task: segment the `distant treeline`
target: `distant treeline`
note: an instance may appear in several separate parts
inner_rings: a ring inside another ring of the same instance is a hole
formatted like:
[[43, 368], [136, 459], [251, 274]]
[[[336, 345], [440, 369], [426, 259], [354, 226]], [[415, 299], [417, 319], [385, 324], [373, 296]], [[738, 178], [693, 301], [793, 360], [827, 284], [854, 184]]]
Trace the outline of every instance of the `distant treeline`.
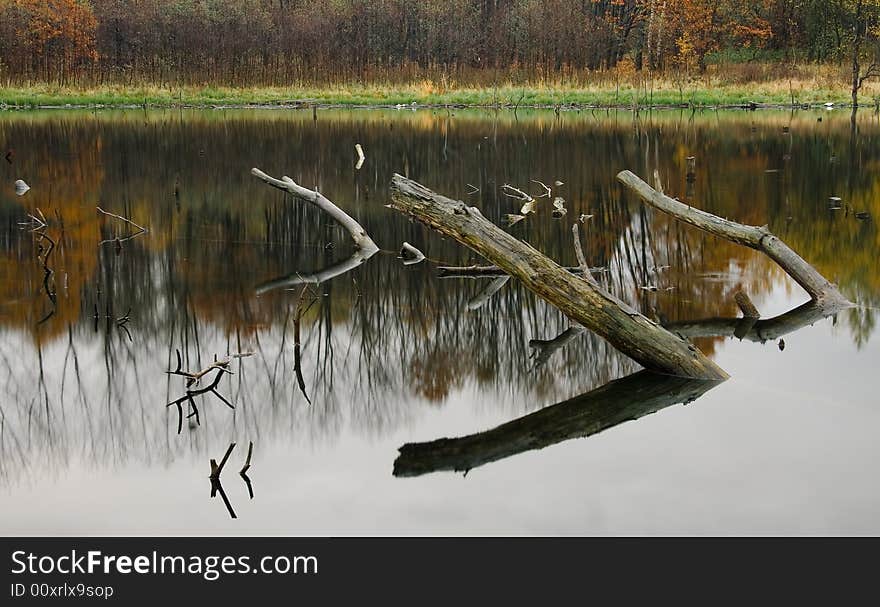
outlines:
[[[745, 61], [758, 57], [781, 62], [849, 60], [854, 38], [873, 39], [880, 0], [387, 0], [331, 0], [324, 2], [301, 0], [0, 0], [0, 73], [7, 81], [77, 83], [180, 82], [243, 85], [339, 82], [350, 79], [389, 80], [428, 74], [446, 74], [455, 79], [470, 73], [518, 74], [528, 79], [588, 70], [608, 70], [624, 62], [637, 70], [701, 72], [714, 54], [723, 51]], [[871, 46], [859, 43], [861, 53], [870, 52]]]

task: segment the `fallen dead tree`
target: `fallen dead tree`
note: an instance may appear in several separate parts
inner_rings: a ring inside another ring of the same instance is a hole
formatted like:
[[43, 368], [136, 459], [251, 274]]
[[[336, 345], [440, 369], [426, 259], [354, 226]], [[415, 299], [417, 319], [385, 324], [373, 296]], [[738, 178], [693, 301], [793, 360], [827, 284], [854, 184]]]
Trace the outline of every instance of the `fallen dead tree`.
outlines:
[[685, 339], [671, 333], [601, 288], [571, 273], [526, 243], [519, 240], [484, 218], [478, 209], [440, 195], [405, 177], [395, 173], [391, 186], [392, 200], [391, 207], [408, 215], [471, 249], [519, 280], [530, 290], [558, 308], [570, 318], [601, 336], [617, 349], [648, 369], [666, 374], [701, 379], [724, 379], [728, 377], [724, 371]]
[[[539, 449], [573, 438], [589, 436], [626, 421], [634, 420], [679, 402], [689, 403], [719, 383], [723, 375], [705, 380], [642, 371], [561, 403], [546, 408], [478, 434], [403, 445], [394, 466], [394, 476], [415, 476], [441, 470], [464, 471], [529, 450]], [[649, 365], [629, 350], [635, 342], [620, 339], [622, 333], [640, 329], [623, 324], [610, 330], [599, 321], [603, 314], [616, 320], [617, 314], [608, 308], [610, 300], [628, 313], [627, 306], [601, 290], [596, 284], [578, 278], [484, 219], [477, 209], [438, 195], [396, 174], [392, 183], [393, 207], [405, 212], [438, 231], [452, 237], [498, 265], [494, 267], [449, 268], [451, 276], [486, 277], [510, 275], [518, 278], [531, 290], [562, 310], [572, 319], [608, 339], [610, 343], [648, 368], [660, 368], [669, 361], [660, 350], [660, 358], [649, 359]], [[852, 305], [832, 283], [765, 227], [745, 226], [699, 210], [659, 193], [626, 170], [617, 177], [652, 206], [712, 234], [764, 252], [808, 292], [812, 300], [784, 314], [765, 320], [746, 293], [739, 291], [734, 298], [743, 315], [738, 318], [714, 318], [664, 324], [666, 330], [683, 340], [694, 337], [729, 336], [761, 342], [779, 339], [780, 350], [785, 346], [781, 337]], [[553, 340], [532, 340], [529, 345], [534, 349], [537, 367], [584, 330], [574, 324]], [[587, 266], [584, 256], [577, 255], [582, 267]], [[583, 287], [579, 290], [569, 283], [573, 280]], [[655, 332], [650, 337], [663, 337]]]
[[357, 267], [378, 252], [379, 248], [357, 221], [319, 192], [300, 186], [287, 176], [277, 179], [268, 175], [259, 169], [253, 168], [250, 173], [266, 183], [290, 194], [295, 198], [310, 203], [325, 212], [339, 223], [349, 233], [357, 250], [348, 258], [321, 270], [310, 272], [295, 272], [259, 285], [256, 290], [260, 294], [280, 288], [287, 288], [302, 284], [319, 284], [346, 273]]
[[647, 204], [675, 218], [716, 236], [762, 252], [772, 259], [808, 293], [813, 301], [823, 304], [842, 305], [850, 304], [836, 287], [765, 226], [750, 226], [731, 221], [693, 207], [659, 192], [630, 171], [622, 171], [617, 175], [617, 179], [635, 193]]
[[459, 438], [444, 438], [428, 442], [404, 444], [399, 450], [400, 454], [394, 463], [394, 476], [411, 477], [437, 471], [468, 471], [479, 466], [531, 450], [539, 449], [571, 439], [587, 437], [627, 421], [634, 420], [678, 403], [690, 403], [718, 384], [718, 380], [706, 381], [656, 374], [645, 370], [609, 383], [587, 393], [545, 408], [487, 431]]

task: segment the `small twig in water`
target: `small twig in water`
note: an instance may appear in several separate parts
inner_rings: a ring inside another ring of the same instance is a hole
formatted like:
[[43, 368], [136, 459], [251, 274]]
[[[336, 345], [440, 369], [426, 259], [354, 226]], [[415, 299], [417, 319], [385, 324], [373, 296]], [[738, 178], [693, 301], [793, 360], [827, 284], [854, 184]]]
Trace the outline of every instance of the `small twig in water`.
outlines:
[[541, 181], [539, 180], [530, 180], [534, 183], [541, 185], [544, 189], [544, 193], [540, 195], [536, 196], [537, 198], [544, 197], [551, 198], [551, 194], [552, 192], [551, 188]]
[[[144, 233], [148, 232], [148, 229], [144, 227], [125, 217], [112, 213], [108, 212], [104, 210], [99, 206], [95, 208], [104, 215], [112, 217], [120, 220], [124, 222], [133, 226], [139, 230], [139, 233]], [[135, 235], [127, 237], [130, 238]]]

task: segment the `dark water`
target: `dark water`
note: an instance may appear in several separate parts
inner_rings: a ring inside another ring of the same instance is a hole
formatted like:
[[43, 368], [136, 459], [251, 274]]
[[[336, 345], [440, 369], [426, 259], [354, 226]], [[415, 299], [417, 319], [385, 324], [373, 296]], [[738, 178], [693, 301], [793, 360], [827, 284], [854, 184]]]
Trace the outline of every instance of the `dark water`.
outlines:
[[[873, 379], [880, 352], [874, 324], [880, 298], [878, 219], [880, 215], [880, 124], [874, 114], [861, 115], [854, 134], [848, 116], [834, 112], [764, 113], [523, 113], [370, 111], [309, 113], [282, 111], [0, 113], [0, 145], [11, 161], [0, 160], [0, 501], [2, 534], [326, 534], [879, 533], [878, 408]], [[722, 385], [701, 388], [638, 377], [602, 387], [639, 369], [590, 333], [578, 335], [540, 364], [534, 340], [551, 340], [569, 327], [562, 315], [511, 281], [480, 308], [469, 309], [488, 279], [438, 278], [437, 265], [481, 263], [474, 255], [386, 208], [390, 176], [396, 171], [478, 207], [495, 222], [519, 206], [499, 192], [506, 182], [539, 194], [542, 180], [566, 200], [567, 216], [552, 218], [547, 204], [510, 230], [563, 264], [576, 265], [569, 228], [584, 213], [585, 253], [606, 288], [663, 323], [736, 316], [735, 291], [748, 291], [766, 319], [787, 312], [808, 299], [798, 287], [762, 255], [683, 227], [636, 203], [613, 179], [625, 167], [649, 179], [656, 169], [666, 192], [722, 216], [772, 228], [859, 305], [783, 335], [753, 333], [746, 340], [710, 335], [693, 340], [732, 376]], [[383, 250], [354, 271], [322, 284], [256, 293], [265, 282], [329, 267], [352, 254], [346, 233], [321, 213], [289, 199], [250, 176], [251, 166], [316, 187], [358, 218]], [[183, 378], [164, 373], [175, 367], [179, 349], [183, 369], [197, 370], [230, 353], [254, 353], [234, 361], [216, 388], [234, 410], [211, 393], [196, 398], [200, 417], [183, 420], [165, 404], [185, 394]], [[209, 459], [221, 459], [231, 441], [238, 443], [221, 478], [235, 520], [211, 492]], [[403, 267], [396, 253], [404, 240], [426, 252], [428, 262]], [[397, 450], [404, 444], [471, 435], [514, 421], [496, 431], [454, 443]], [[239, 474], [252, 440], [252, 500]], [[131, 239], [132, 227], [96, 211], [97, 206], [149, 228]], [[686, 180], [686, 157], [696, 156], [696, 180]], [[354, 143], [363, 144], [367, 162], [357, 171]], [[48, 228], [34, 231], [27, 214], [45, 218]], [[24, 179], [33, 189], [16, 197], [15, 179]], [[830, 196], [841, 197], [840, 210], [829, 210]]]

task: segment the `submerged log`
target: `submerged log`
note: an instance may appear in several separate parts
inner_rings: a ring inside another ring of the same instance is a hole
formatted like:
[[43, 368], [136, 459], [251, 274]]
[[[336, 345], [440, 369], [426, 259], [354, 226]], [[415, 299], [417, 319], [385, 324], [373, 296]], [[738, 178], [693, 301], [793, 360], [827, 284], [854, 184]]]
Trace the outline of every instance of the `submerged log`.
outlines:
[[662, 373], [685, 377], [707, 379], [726, 379], [729, 375], [686, 340], [669, 332], [612, 295], [564, 269], [530, 245], [519, 240], [484, 218], [478, 209], [440, 195], [396, 173], [391, 184], [392, 200], [391, 207], [408, 215], [468, 247], [522, 282], [524, 286], [559, 309], [568, 316], [604, 338], [614, 347], [648, 369]]
[[437, 471], [465, 471], [527, 451], [539, 449], [571, 439], [591, 436], [624, 422], [637, 419], [675, 404], [692, 402], [721, 382], [717, 380], [708, 381], [661, 375], [647, 371], [642, 371], [602, 386], [587, 393], [545, 408], [487, 431], [459, 438], [444, 438], [429, 442], [404, 444], [399, 450], [400, 454], [394, 464], [393, 476], [410, 477]]
[[638, 195], [645, 203], [682, 221], [709, 233], [764, 253], [774, 261], [806, 291], [815, 302], [849, 303], [835, 286], [765, 226], [757, 227], [734, 222], [690, 206], [657, 191], [630, 171], [622, 171], [617, 175], [617, 179]]

